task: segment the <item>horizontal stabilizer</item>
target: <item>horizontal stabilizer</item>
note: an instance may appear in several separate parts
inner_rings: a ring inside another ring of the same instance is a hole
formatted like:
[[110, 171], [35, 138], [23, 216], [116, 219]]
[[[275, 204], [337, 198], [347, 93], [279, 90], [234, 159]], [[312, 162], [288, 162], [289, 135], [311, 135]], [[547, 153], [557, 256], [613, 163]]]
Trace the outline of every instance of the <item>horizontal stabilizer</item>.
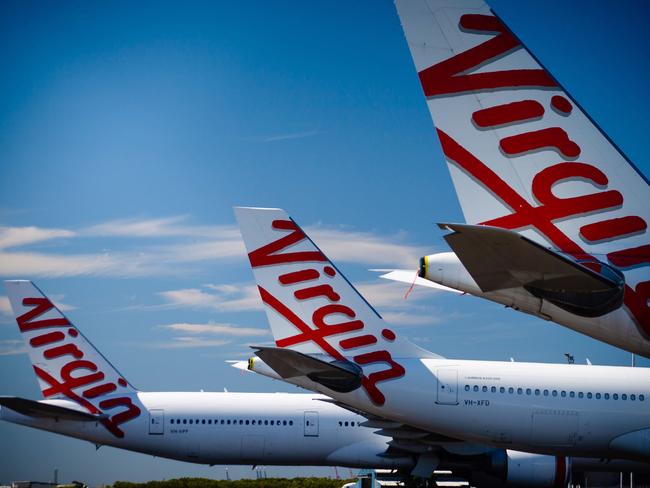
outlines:
[[513, 231], [489, 226], [461, 224], [440, 224], [440, 227], [455, 231], [445, 236], [445, 239], [481, 289], [485, 292], [528, 285], [545, 284], [568, 291], [593, 292], [607, 290], [618, 286], [618, 282], [594, 271], [588, 267], [543, 246]]
[[410, 270], [369, 270], [372, 271], [390, 271], [379, 276], [381, 277], [379, 278], [400, 282], [437, 289], [442, 291], [446, 291], [461, 294], [465, 292], [449, 287], [448, 287], [426, 279], [422, 278], [418, 276], [414, 278], [414, 271]]
[[284, 379], [304, 376], [332, 390], [339, 392], [349, 392], [361, 387], [362, 369], [350, 361], [339, 361], [327, 362], [305, 354], [289, 349], [266, 347], [253, 347], [256, 351], [256, 355]]
[[4, 396], [0, 398], [0, 405], [23, 415], [31, 417], [50, 418], [58, 420], [93, 421], [98, 421], [107, 416], [104, 415], [95, 415], [62, 406], [16, 397]]

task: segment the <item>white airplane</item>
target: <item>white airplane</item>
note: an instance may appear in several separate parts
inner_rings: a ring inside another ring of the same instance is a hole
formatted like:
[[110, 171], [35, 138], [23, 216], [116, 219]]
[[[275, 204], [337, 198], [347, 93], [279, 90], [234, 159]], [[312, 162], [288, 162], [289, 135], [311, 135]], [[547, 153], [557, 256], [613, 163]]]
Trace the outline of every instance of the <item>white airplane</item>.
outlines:
[[[439, 224], [452, 232], [444, 237], [453, 251], [422, 257], [417, 285], [431, 281], [529, 313], [638, 354], [650, 357], [650, 242], [646, 225], [650, 219], [650, 193], [647, 180], [482, 0], [396, 0], [396, 5], [408, 44], [466, 221], [462, 224]], [[396, 270], [382, 277], [412, 283], [414, 271]]]
[[[273, 393], [156, 392], [141, 392], [132, 386], [35, 285], [27, 281], [9, 281], [6, 285], [19, 328], [24, 339], [45, 400], [37, 401], [16, 397], [0, 396], [0, 419], [10, 422], [56, 433], [103, 445], [194, 463], [209, 464], [316, 465], [398, 469], [405, 477], [415, 469], [420, 453], [394, 444], [394, 439], [411, 439], [414, 429], [397, 423], [368, 418], [334, 403], [324, 395]], [[496, 480], [527, 487], [552, 486], [558, 481], [585, 470], [650, 472], [650, 466], [622, 460], [576, 459], [535, 454], [485, 447], [466, 457], [461, 443], [457, 443], [441, 460], [441, 465], [470, 478]], [[234, 365], [246, 369], [246, 363]]]
[[282, 209], [236, 208], [235, 212], [277, 347], [258, 347], [249, 369], [327, 395], [377, 421], [386, 420], [408, 426], [412, 431], [408, 438], [394, 438], [394, 445], [421, 453], [416, 469], [426, 471], [438, 466], [441, 451], [452, 449], [458, 440], [467, 441], [462, 448], [466, 454], [485, 445], [549, 455], [615, 458], [650, 461], [650, 413], [645, 404], [650, 401], [650, 370], [638, 368], [457, 360], [443, 358], [419, 347], [398, 335], [380, 316], [296, 223]]

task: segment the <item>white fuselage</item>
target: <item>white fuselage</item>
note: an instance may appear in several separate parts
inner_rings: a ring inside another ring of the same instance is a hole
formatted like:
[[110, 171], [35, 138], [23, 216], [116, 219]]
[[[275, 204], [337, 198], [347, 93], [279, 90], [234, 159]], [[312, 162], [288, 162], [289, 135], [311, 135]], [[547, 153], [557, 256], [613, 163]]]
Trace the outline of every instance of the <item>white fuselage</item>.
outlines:
[[[183, 461], [206, 464], [324, 465], [359, 467], [407, 467], [413, 463], [410, 458], [389, 458], [378, 456], [386, 451], [389, 438], [373, 434], [374, 430], [360, 425], [364, 418], [325, 401], [322, 395], [286, 394], [186, 392], [140, 393], [133, 401], [145, 407], [139, 417], [122, 424], [125, 436], [120, 439], [111, 434], [101, 423], [28, 417], [3, 407], [0, 411], [0, 419], [62, 434], [96, 443]], [[45, 402], [75, 409], [75, 404], [67, 400], [50, 400]]]
[[595, 457], [619, 457], [646, 461], [650, 460], [650, 370], [639, 368], [431, 359], [396, 359], [407, 371], [403, 377], [377, 384], [386, 398], [384, 405], [373, 404], [362, 387], [350, 393], [337, 393], [307, 379], [294, 382], [310, 389], [324, 392], [344, 403], [376, 415], [413, 425], [426, 430], [469, 441], [505, 448], [546, 454]]

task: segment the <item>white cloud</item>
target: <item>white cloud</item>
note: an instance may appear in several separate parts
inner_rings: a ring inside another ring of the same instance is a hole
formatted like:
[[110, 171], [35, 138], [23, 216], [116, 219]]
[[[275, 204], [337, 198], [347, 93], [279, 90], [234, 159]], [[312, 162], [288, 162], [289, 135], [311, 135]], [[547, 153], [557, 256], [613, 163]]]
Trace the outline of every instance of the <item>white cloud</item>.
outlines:
[[64, 237], [72, 237], [76, 234], [72, 231], [63, 229], [46, 229], [32, 226], [24, 227], [4, 227], [0, 226], [0, 249], [26, 245], [38, 242]]
[[159, 327], [178, 332], [182, 332], [190, 334], [238, 336], [237, 337], [261, 336], [270, 334], [270, 330], [261, 328], [241, 327], [230, 324], [219, 324], [210, 322], [205, 324], [185, 323], [177, 323], [165, 325]]
[[159, 274], [166, 268], [153, 256], [141, 255], [103, 253], [99, 254], [75, 254], [71, 255], [28, 252], [0, 252], [0, 276], [17, 278], [24, 277], [60, 277], [86, 275], [123, 276], [139, 276]]
[[315, 226], [317, 227], [307, 227], [306, 231], [329, 258], [334, 262], [339, 261], [351, 262], [373, 266], [391, 266], [417, 269], [420, 257], [432, 251], [424, 247], [410, 245], [404, 242], [404, 236], [399, 234], [382, 236], [368, 232], [352, 231]]
[[13, 312], [8, 298], [7, 296], [0, 296], [0, 314], [8, 316], [13, 316]]
[[171, 339], [171, 341], [163, 343], [155, 344], [154, 347], [159, 348], [171, 349], [174, 348], [196, 348], [217, 347], [229, 344], [232, 342], [228, 340], [208, 339], [203, 337], [193, 336], [179, 336]]
[[27, 349], [22, 340], [0, 340], [0, 356], [13, 355], [22, 354], [27, 352]]
[[[246, 253], [238, 228], [232, 225], [212, 226], [189, 224], [187, 216], [174, 216], [165, 218], [143, 219], [121, 219], [104, 222], [75, 231], [66, 229], [43, 229], [35, 227], [0, 227], [0, 276], [13, 277], [59, 277], [85, 275], [102, 276], [146, 276], [178, 273], [194, 263], [215, 260], [226, 260], [243, 257]], [[408, 244], [403, 234], [381, 235], [369, 232], [353, 231], [337, 228], [328, 228], [319, 225], [308, 228], [308, 232], [333, 260], [376, 266], [416, 267], [419, 257], [431, 250]], [[119, 237], [135, 239], [149, 238], [158, 240], [156, 245], [133, 244], [128, 251], [88, 251], [81, 253], [67, 253], [61, 245], [55, 252], [2, 250], [61, 237], [73, 238], [77, 241], [84, 238]]]
[[168, 306], [175, 307], [184, 307], [200, 309], [206, 309], [229, 312], [256, 310], [262, 310], [263, 306], [255, 285], [244, 285], [240, 286], [232, 285], [205, 285], [202, 289], [194, 288], [164, 291], [157, 294], [166, 300]]
[[118, 219], [88, 227], [82, 230], [79, 234], [94, 236], [150, 237], [170, 237], [175, 236], [198, 237], [218, 237], [227, 232], [231, 233], [234, 228], [233, 226], [210, 226], [186, 224], [188, 216], [172, 216], [172, 217], [145, 219]]

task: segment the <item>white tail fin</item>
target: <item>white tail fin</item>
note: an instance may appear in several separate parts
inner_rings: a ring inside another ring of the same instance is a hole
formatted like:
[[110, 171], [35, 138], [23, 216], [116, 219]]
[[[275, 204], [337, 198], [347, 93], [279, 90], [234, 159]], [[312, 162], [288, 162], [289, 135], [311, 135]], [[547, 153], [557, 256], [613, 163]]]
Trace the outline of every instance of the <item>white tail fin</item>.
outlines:
[[[111, 416], [101, 421], [115, 436], [122, 437], [123, 433], [118, 425], [137, 417], [141, 412], [128, 395], [137, 391], [126, 380], [39, 289], [31, 281], [6, 281], [5, 284], [9, 298], [19, 329], [27, 347], [28, 353], [39, 382], [42, 393], [45, 398], [66, 398], [76, 402], [92, 414], [101, 414], [105, 412]], [[118, 413], [110, 411], [122, 407]]]
[[388, 364], [389, 369], [374, 372], [364, 378], [364, 386], [375, 403], [383, 403], [383, 397], [375, 384], [379, 382], [402, 376], [405, 371], [399, 363], [399, 358], [437, 357], [435, 355], [398, 336], [292, 219], [282, 209], [236, 208], [235, 212], [248, 252], [250, 260], [276, 344], [279, 348], [288, 348], [306, 354], [326, 354], [337, 360], [351, 359], [361, 366], [376, 370], [378, 363]]
[[650, 216], [650, 190], [644, 177], [481, 0], [397, 0], [396, 5], [409, 46], [467, 223], [489, 225], [516, 231], [541, 244], [578, 259], [606, 261], [624, 271], [626, 280], [625, 306], [646, 335], [650, 338], [649, 281], [650, 248], [647, 226]]

